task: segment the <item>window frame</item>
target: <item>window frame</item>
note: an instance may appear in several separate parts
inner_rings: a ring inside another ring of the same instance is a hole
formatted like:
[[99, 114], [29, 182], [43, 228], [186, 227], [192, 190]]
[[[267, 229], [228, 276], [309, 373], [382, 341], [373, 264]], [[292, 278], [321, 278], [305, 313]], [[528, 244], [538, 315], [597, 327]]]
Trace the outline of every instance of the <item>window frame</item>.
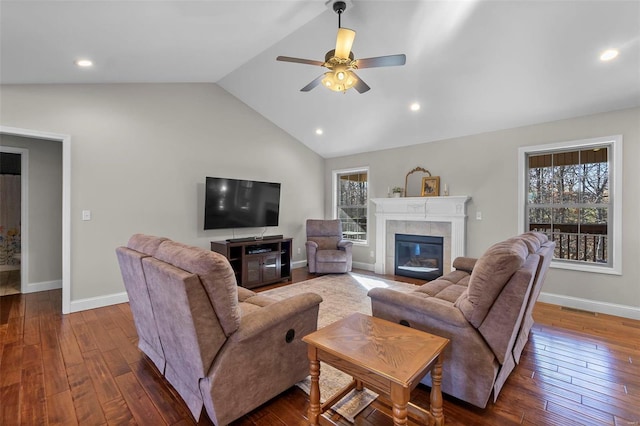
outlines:
[[368, 246], [370, 238], [370, 210], [369, 206], [370, 196], [370, 171], [369, 166], [363, 166], [359, 167], [356, 167], [344, 169], [332, 170], [332, 219], [339, 219], [337, 208], [338, 208], [337, 201], [337, 192], [338, 176], [343, 174], [358, 173], [367, 173], [367, 197], [364, 206], [366, 209], [366, 214], [367, 226], [364, 240], [358, 240], [346, 238], [349, 241], [353, 242], [354, 245], [363, 246]]
[[518, 229], [522, 232], [526, 232], [526, 208], [528, 192], [525, 187], [528, 183], [528, 168], [527, 164], [528, 155], [537, 154], [553, 153], [561, 150], [582, 149], [606, 145], [609, 150], [610, 207], [609, 218], [611, 230], [610, 237], [612, 239], [610, 252], [611, 260], [610, 264], [602, 265], [556, 259], [552, 259], [550, 266], [553, 268], [616, 275], [622, 275], [622, 157], [622, 135], [609, 136], [522, 147], [518, 149]]

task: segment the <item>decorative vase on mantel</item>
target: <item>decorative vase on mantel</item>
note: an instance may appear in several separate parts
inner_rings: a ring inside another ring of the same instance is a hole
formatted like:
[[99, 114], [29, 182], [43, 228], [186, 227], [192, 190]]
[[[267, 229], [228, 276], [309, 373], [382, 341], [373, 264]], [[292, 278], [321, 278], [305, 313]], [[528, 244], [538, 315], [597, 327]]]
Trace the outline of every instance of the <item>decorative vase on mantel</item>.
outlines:
[[403, 189], [399, 187], [394, 187], [392, 190], [392, 197], [395, 198], [400, 198], [402, 195]]

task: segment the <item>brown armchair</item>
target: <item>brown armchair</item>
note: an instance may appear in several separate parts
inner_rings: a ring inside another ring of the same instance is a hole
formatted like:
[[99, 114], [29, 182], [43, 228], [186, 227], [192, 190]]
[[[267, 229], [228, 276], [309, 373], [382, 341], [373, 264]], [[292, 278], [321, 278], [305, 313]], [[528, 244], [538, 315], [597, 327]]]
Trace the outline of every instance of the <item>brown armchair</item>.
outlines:
[[352, 268], [352, 242], [347, 240], [343, 239], [341, 220], [323, 220], [309, 219], [306, 223], [307, 240], [306, 247], [309, 273], [341, 273], [350, 272]]
[[[554, 243], [548, 241], [543, 234], [527, 233], [493, 245], [479, 259], [459, 258], [453, 262], [456, 270], [447, 275], [423, 285], [413, 292], [406, 294], [383, 288], [369, 290], [374, 316], [403, 324], [450, 339], [451, 343], [444, 353], [442, 391], [450, 395], [482, 408], [486, 405], [493, 391], [494, 402], [502, 387], [518, 360], [527, 338], [532, 321], [530, 314], [544, 279], [548, 262], [544, 262], [546, 256], [552, 255]], [[422, 381], [430, 386], [430, 375]]]

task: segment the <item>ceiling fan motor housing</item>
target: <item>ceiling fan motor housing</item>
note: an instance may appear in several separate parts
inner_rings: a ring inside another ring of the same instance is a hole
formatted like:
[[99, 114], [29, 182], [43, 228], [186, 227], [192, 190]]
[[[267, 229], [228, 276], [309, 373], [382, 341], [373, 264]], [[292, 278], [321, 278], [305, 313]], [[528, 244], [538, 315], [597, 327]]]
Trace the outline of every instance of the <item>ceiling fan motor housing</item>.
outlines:
[[337, 1], [333, 3], [333, 11], [339, 14], [343, 13], [346, 9], [346, 2], [342, 1]]

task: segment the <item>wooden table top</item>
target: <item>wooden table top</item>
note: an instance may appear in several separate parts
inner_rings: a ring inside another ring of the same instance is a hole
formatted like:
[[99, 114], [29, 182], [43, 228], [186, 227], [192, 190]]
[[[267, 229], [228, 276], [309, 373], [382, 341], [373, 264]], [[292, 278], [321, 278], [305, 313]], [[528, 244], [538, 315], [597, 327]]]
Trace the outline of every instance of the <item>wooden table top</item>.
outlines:
[[306, 336], [302, 340], [318, 349], [340, 358], [403, 386], [411, 386], [417, 379], [424, 376], [424, 371], [432, 365], [449, 342], [448, 339], [360, 313], [355, 313], [345, 318], [333, 323]]

